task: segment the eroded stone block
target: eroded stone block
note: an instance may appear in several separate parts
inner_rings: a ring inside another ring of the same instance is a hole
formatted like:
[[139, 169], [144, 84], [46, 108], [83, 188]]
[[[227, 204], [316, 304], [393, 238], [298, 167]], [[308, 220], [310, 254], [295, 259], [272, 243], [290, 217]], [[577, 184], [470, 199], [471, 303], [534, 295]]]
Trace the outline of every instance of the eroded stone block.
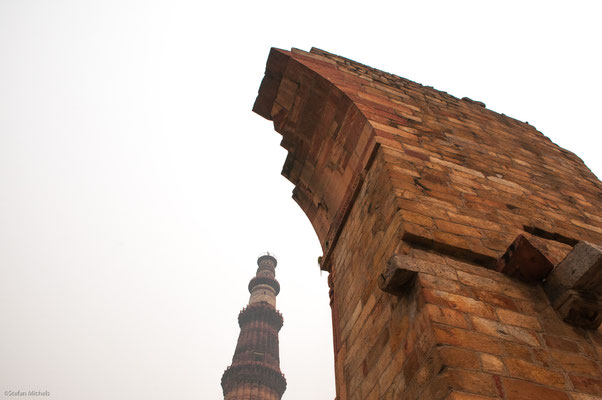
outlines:
[[544, 288], [553, 306], [566, 322], [589, 329], [597, 329], [602, 321], [602, 246], [580, 241], [561, 263], [557, 265], [547, 279]]
[[410, 257], [398, 256], [394, 256], [388, 263], [383, 273], [379, 276], [378, 283], [379, 288], [388, 293], [398, 296], [402, 294], [405, 290], [414, 280], [417, 274], [418, 270], [412, 262], [405, 266], [404, 259], [408, 258]]
[[509, 247], [503, 256], [498, 260], [497, 271], [522, 280], [528, 282], [533, 282], [540, 281], [548, 275], [553, 268], [553, 264], [532, 244], [523, 235], [519, 235]]
[[381, 290], [395, 295], [399, 295], [403, 294], [419, 272], [443, 278], [457, 280], [455, 269], [449, 266], [417, 259], [406, 255], [395, 255], [388, 261], [387, 266], [383, 272], [379, 277], [378, 284]]

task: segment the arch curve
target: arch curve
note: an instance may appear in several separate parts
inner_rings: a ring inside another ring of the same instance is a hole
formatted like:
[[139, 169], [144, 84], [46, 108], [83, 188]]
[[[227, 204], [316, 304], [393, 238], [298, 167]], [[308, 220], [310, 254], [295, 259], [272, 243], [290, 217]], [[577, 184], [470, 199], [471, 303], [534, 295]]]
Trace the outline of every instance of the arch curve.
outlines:
[[335, 245], [354, 198], [378, 146], [374, 138], [373, 128], [365, 114], [357, 105], [351, 90], [357, 83], [350, 81], [346, 73], [332, 67], [332, 61], [314, 54], [295, 49], [290, 52], [272, 48], [269, 56], [264, 77], [253, 110], [265, 118], [273, 121], [275, 130], [282, 135], [281, 145], [289, 152], [281, 173], [294, 184], [293, 197], [308, 217], [320, 241], [324, 255], [321, 261], [321, 269], [330, 271], [330, 254]]

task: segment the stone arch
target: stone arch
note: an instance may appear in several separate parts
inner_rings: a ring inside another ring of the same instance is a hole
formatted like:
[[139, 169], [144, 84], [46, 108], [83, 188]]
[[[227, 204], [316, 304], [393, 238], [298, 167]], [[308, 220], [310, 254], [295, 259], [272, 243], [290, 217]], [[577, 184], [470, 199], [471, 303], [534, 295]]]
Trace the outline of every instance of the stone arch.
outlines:
[[331, 254], [356, 196], [376, 155], [383, 157], [384, 171], [394, 192], [401, 219], [400, 234], [405, 240], [483, 263], [491, 267], [520, 233], [529, 236], [553, 263], [558, 263], [577, 240], [602, 241], [602, 230], [594, 221], [601, 221], [599, 207], [602, 184], [576, 155], [557, 146], [530, 125], [486, 109], [484, 104], [467, 98], [459, 99], [436, 90], [317, 49], [311, 51], [271, 49], [264, 76], [253, 111], [274, 122], [274, 129], [282, 135], [281, 145], [289, 151], [282, 172], [295, 186], [293, 196], [313, 225], [323, 249], [322, 269], [331, 271]]
[[[337, 399], [388, 398], [512, 398], [504, 395], [523, 390], [535, 398], [568, 398], [565, 388], [573, 387], [575, 392], [602, 395], [602, 373], [596, 368], [575, 375], [570, 364], [547, 368], [537, 356], [555, 354], [555, 342], [543, 342], [541, 334], [565, 336], [579, 343], [573, 356], [593, 367], [596, 355], [578, 350], [602, 344], [601, 332], [575, 335], [561, 312], [570, 314], [584, 304], [588, 319], [592, 311], [602, 313], [601, 301], [583, 300], [577, 290], [561, 307], [549, 303], [566, 300], [544, 295], [542, 279], [556, 265], [574, 272], [573, 263], [562, 261], [580, 240], [602, 245], [602, 184], [577, 156], [555, 145], [532, 126], [486, 109], [484, 103], [460, 98], [316, 49], [309, 52], [272, 49], [253, 111], [272, 121], [288, 154], [282, 173], [295, 185], [293, 196], [313, 225], [324, 251], [321, 268], [331, 272], [328, 278], [332, 310]], [[592, 267], [602, 259], [602, 247], [591, 244], [588, 248]], [[600, 318], [590, 318], [591, 327], [600, 323]], [[544, 370], [548, 381], [535, 376]], [[602, 274], [594, 281], [602, 286]], [[557, 286], [545, 289], [555, 294]], [[590, 276], [588, 268], [579, 275]]]
[[348, 92], [343, 89], [352, 83], [345, 78], [345, 74], [329, 67], [333, 61], [294, 49], [290, 52], [272, 49], [267, 64], [266, 74], [253, 110], [265, 118], [273, 121], [275, 130], [282, 135], [281, 145], [289, 152], [281, 173], [295, 185], [293, 197], [308, 217], [320, 241], [324, 254], [321, 263], [322, 269], [330, 270], [329, 255], [337, 240], [353, 199], [358, 189], [377, 147], [369, 121]]

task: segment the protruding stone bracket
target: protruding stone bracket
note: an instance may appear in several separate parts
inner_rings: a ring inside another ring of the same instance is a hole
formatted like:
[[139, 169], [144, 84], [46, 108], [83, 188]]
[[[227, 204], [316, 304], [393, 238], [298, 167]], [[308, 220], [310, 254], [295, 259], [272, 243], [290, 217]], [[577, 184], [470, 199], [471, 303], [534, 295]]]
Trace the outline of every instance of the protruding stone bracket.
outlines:
[[520, 234], [508, 248], [503, 256], [498, 259], [497, 266], [497, 271], [518, 279], [528, 282], [535, 282], [543, 280], [552, 270], [554, 266], [535, 246], [529, 242], [526, 237]]
[[594, 330], [598, 328], [602, 322], [602, 246], [580, 241], [559, 265], [551, 272], [544, 286], [546, 292], [552, 304], [564, 321], [573, 325]]
[[455, 270], [451, 267], [417, 259], [404, 255], [395, 255], [389, 261], [383, 272], [378, 279], [378, 285], [382, 291], [395, 295], [400, 296], [408, 292], [418, 273], [422, 273], [449, 278], [455, 277]]
[[383, 274], [379, 275], [378, 284], [382, 291], [398, 296], [402, 295], [414, 280], [417, 274], [416, 271], [395, 267], [391, 267], [391, 263], [389, 263]]

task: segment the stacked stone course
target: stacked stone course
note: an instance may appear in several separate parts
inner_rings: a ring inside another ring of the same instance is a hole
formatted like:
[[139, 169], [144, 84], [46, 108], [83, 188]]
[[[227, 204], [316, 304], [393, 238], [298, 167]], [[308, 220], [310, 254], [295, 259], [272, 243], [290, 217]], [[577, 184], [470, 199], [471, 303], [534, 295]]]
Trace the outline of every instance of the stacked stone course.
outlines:
[[[480, 102], [459, 98], [317, 49], [287, 51], [272, 49], [253, 111], [272, 121], [288, 154], [282, 173], [295, 184], [293, 196], [313, 225], [324, 251], [320, 267], [330, 272], [329, 279], [333, 325], [337, 399], [553, 399], [594, 400], [602, 398], [602, 332], [599, 328], [601, 308], [602, 185], [577, 156], [555, 145], [532, 126], [486, 109]], [[567, 282], [565, 271], [581, 273], [581, 281]]]

